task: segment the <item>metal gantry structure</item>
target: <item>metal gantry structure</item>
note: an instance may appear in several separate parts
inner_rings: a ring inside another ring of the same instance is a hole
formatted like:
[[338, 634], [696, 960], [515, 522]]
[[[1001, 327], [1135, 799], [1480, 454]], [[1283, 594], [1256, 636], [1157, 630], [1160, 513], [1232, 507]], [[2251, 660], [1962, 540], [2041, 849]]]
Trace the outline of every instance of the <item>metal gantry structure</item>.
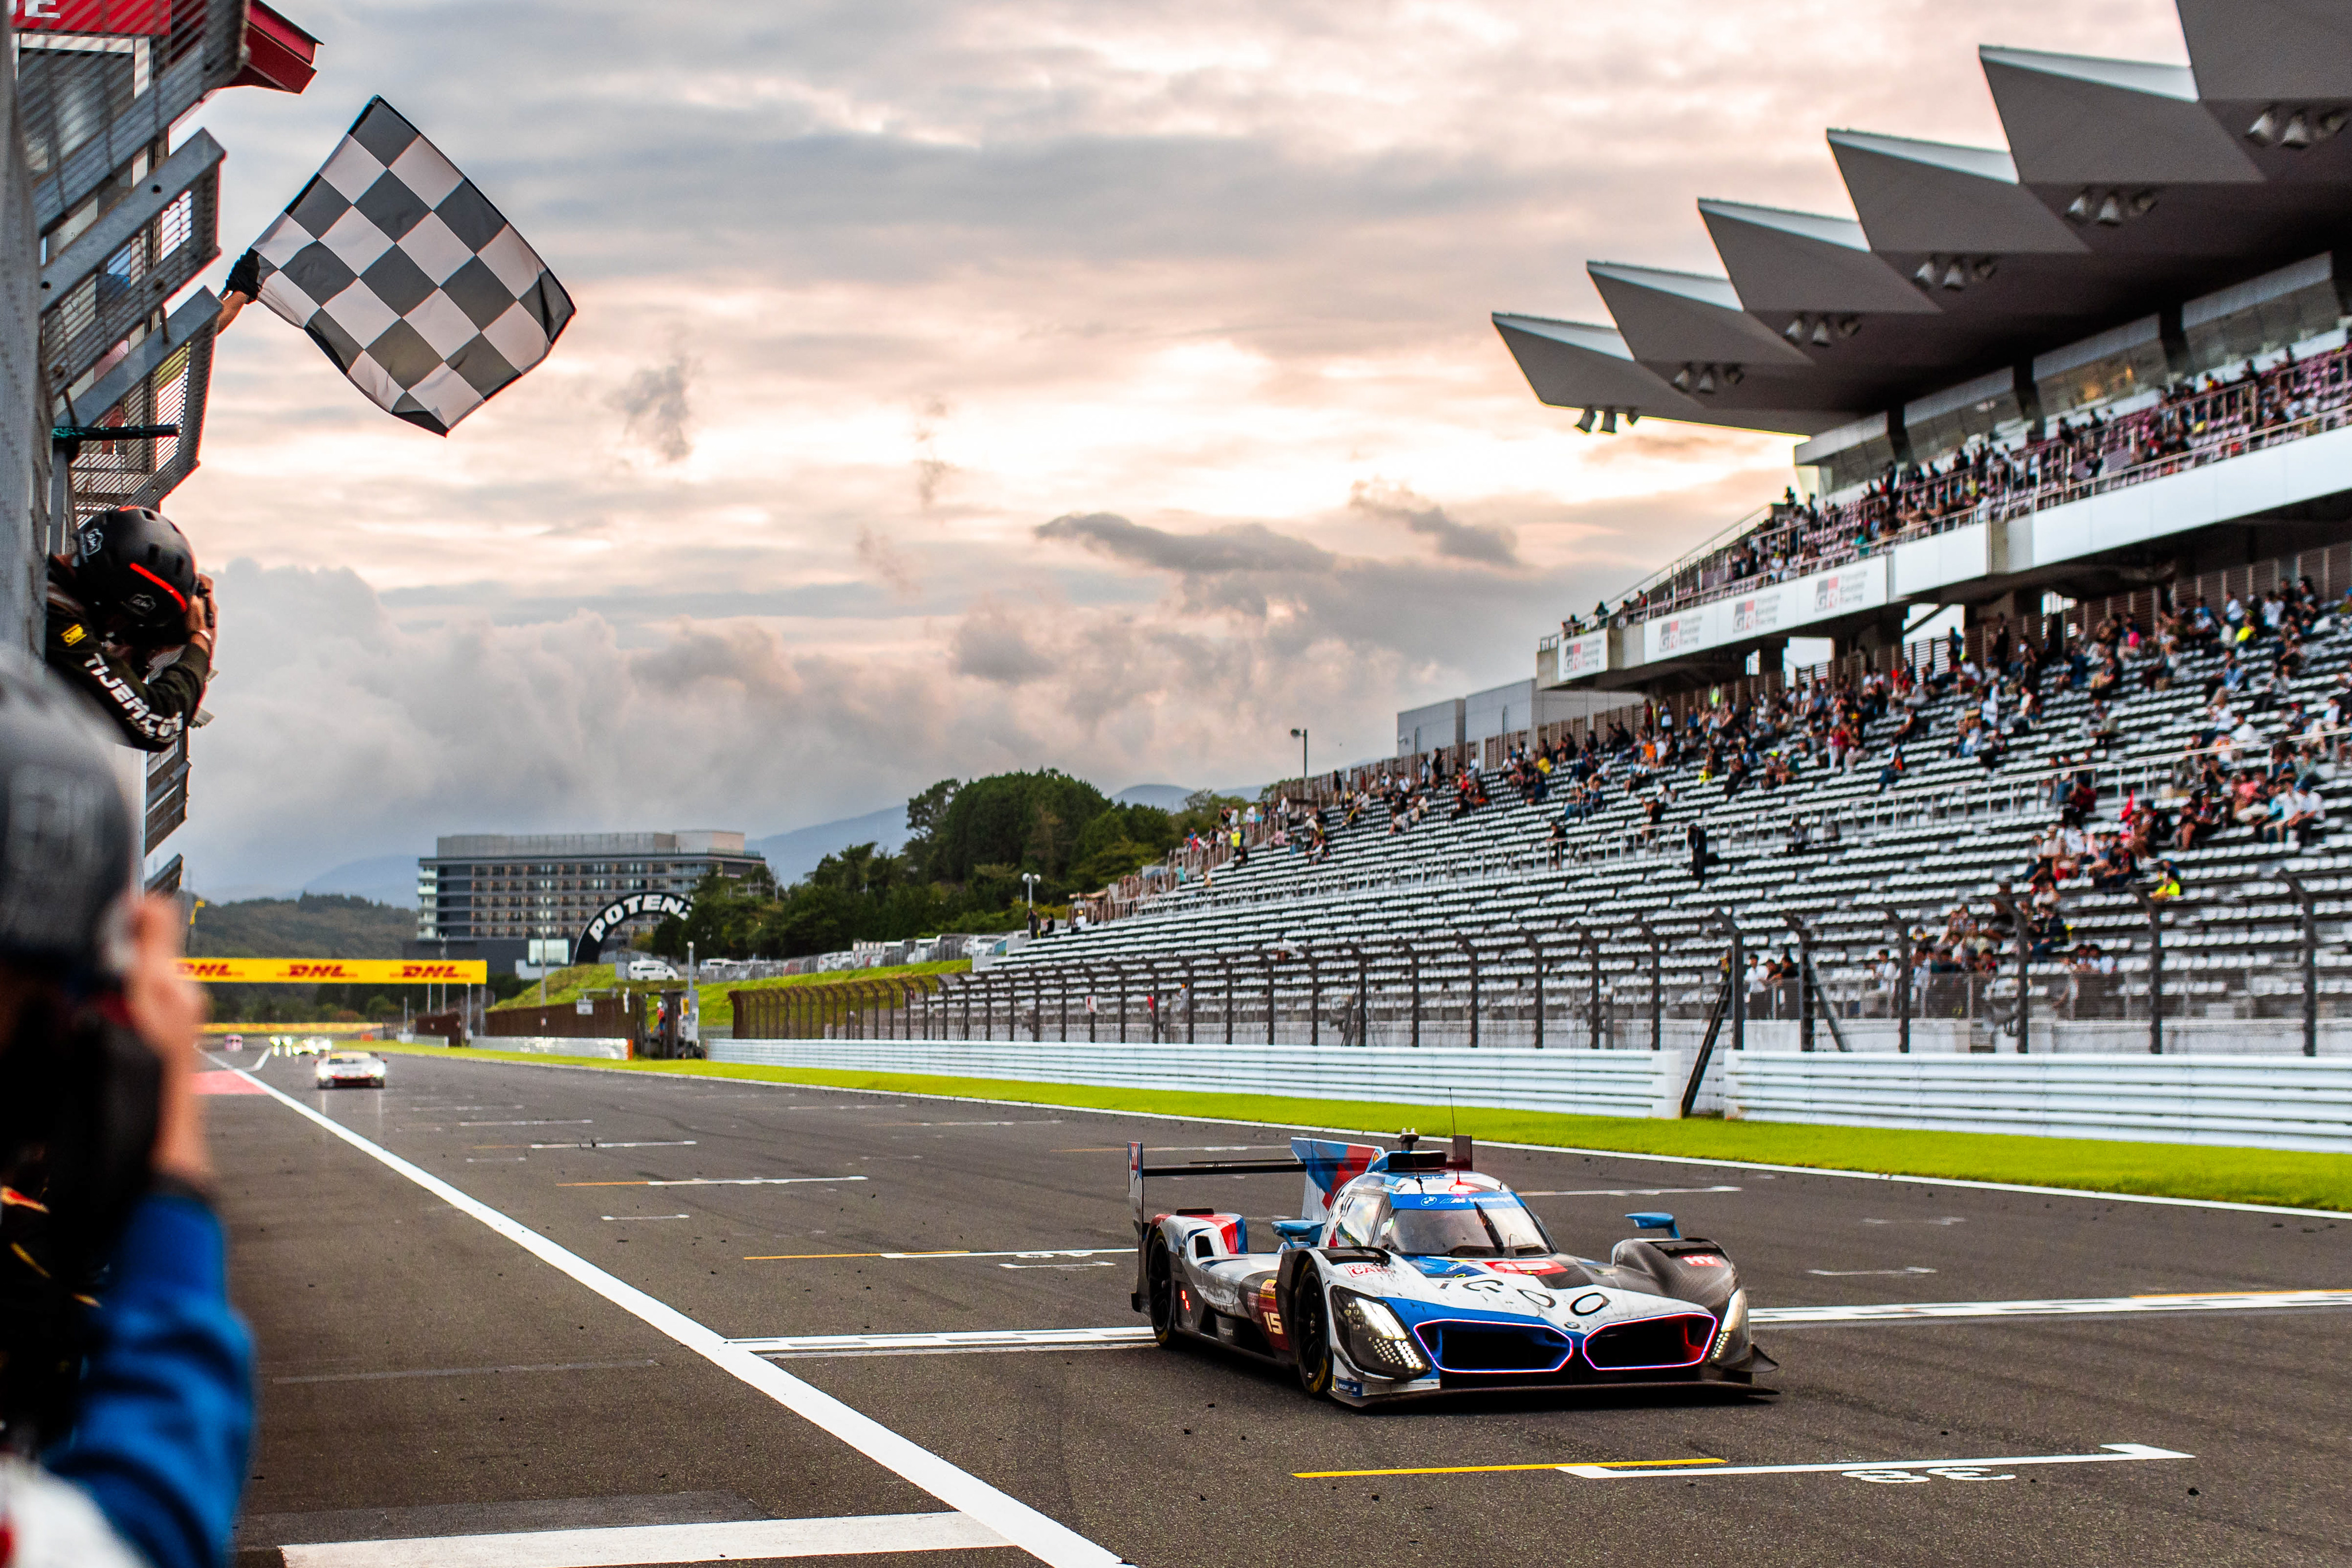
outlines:
[[[71, 6], [15, 7], [6, 39], [5, 147], [0, 149], [0, 633], [38, 656], [48, 557], [61, 550], [77, 518], [116, 507], [159, 505], [196, 466], [206, 411], [218, 299], [194, 281], [221, 254], [217, 225], [223, 147], [201, 129], [172, 146], [173, 129], [215, 89], [242, 84], [300, 91], [317, 40], [252, 0], [84, 0]], [[152, 851], [186, 818], [188, 757], [184, 741], [148, 760], [144, 848]], [[155, 879], [176, 883], [176, 861]]]

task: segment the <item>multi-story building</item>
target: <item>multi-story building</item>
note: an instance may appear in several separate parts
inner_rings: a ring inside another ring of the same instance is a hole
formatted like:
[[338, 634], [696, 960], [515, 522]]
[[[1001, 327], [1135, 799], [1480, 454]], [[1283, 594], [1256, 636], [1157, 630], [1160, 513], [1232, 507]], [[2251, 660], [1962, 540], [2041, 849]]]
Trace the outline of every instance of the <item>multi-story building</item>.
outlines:
[[[742, 831], [691, 830], [665, 832], [518, 835], [486, 834], [441, 836], [436, 854], [419, 861], [417, 951], [487, 959], [495, 966], [559, 964], [567, 961], [573, 942], [590, 917], [626, 893], [647, 892], [689, 894], [711, 873], [736, 879], [765, 868], [764, 857], [747, 850]], [[605, 938], [606, 946], [623, 946], [652, 919], [626, 922]]]

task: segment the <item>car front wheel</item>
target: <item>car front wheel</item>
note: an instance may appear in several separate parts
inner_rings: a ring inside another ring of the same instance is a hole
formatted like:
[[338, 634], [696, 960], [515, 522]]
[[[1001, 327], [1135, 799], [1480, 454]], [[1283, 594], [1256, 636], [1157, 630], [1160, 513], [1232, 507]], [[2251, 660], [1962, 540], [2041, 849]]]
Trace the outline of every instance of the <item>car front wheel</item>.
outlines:
[[1328, 1303], [1322, 1285], [1311, 1270], [1306, 1270], [1295, 1285], [1288, 1331], [1300, 1385], [1310, 1396], [1321, 1397], [1329, 1394], [1334, 1375]]

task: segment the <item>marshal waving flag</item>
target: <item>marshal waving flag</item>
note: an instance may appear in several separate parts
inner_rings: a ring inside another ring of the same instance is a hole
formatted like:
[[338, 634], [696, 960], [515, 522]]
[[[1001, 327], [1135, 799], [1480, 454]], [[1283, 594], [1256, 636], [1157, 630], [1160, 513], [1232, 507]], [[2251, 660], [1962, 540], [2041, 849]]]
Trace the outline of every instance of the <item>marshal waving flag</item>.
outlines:
[[373, 99], [323, 167], [232, 272], [226, 292], [256, 299], [306, 332], [356, 386], [386, 412], [444, 435], [470, 413], [544, 359], [573, 314], [572, 300], [536, 252], [473, 183], [380, 96]]

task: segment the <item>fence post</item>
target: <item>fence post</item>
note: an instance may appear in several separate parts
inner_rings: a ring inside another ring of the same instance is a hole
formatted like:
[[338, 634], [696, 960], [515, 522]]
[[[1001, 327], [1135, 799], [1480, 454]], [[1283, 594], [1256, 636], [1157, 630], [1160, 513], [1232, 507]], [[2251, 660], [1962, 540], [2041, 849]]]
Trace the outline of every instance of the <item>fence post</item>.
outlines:
[[1356, 959], [1356, 1044], [1360, 1047], [1369, 1047], [1369, 1030], [1368, 967], [1365, 954], [1360, 942], [1351, 941], [1345, 945]]
[[2029, 1054], [2031, 998], [2030, 987], [2031, 940], [2026, 908], [2013, 896], [1995, 893], [1990, 898], [1995, 906], [2008, 914], [2012, 923], [2017, 965], [2018, 993], [2015, 1014], [2018, 1054]]
[[1235, 976], [1235, 960], [1230, 954], [1223, 961], [1224, 992], [1223, 1006], [1223, 1043], [1229, 1047], [1234, 1043]]
[[1796, 915], [1784, 912], [1783, 919], [1798, 938], [1800, 952], [1800, 974], [1798, 982], [1800, 1009], [1800, 1051], [1810, 1052], [1815, 1051], [1815, 1013], [1811, 979], [1813, 971], [1812, 945], [1810, 930]]
[[2315, 1057], [2317, 1040], [2317, 994], [2315, 964], [2317, 943], [2315, 899], [2300, 879], [2291, 873], [2282, 872], [2281, 878], [2294, 897], [2300, 912], [2304, 1055]]
[[1082, 967], [1080, 972], [1087, 988], [1087, 1017], [1089, 1044], [1096, 1043], [1097, 1040], [1099, 1004], [1098, 989], [1096, 984], [1097, 966], [1088, 965]]
[[1744, 936], [1734, 916], [1727, 912], [1723, 919], [1729, 932], [1731, 946], [1732, 977], [1731, 1017], [1733, 1031], [1732, 1049], [1736, 1051], [1744, 1051], [1746, 1017], [1746, 970]]
[[1196, 992], [1193, 979], [1195, 960], [1188, 956], [1183, 960], [1182, 969], [1185, 996], [1185, 1013], [1186, 1044], [1191, 1045], [1196, 1042]]
[[1418, 951], [1408, 939], [1401, 944], [1409, 965], [1410, 1014], [1410, 1046], [1416, 1049], [1421, 1046], [1422, 995]]
[[1913, 946], [1909, 930], [1891, 905], [1885, 912], [1888, 922], [1895, 929], [1896, 937], [1895, 950], [1897, 965], [1895, 982], [1895, 998], [1898, 1013], [1898, 1053], [1910, 1053], [1912, 1040], [1912, 1000]]
[[1479, 1009], [1479, 973], [1475, 950], [1467, 936], [1456, 936], [1455, 944], [1465, 955], [1468, 964], [1468, 998], [1469, 1047], [1478, 1049], [1480, 1026]]
[[1545, 1048], [1544, 1030], [1545, 1027], [1544, 955], [1539, 942], [1534, 932], [1522, 932], [1521, 939], [1530, 953], [1533, 975], [1533, 1047], [1538, 1051]]
[[1590, 997], [1591, 1049], [1598, 1051], [1604, 1048], [1604, 1025], [1602, 1014], [1601, 956], [1600, 937], [1590, 928], [1583, 928], [1582, 936], [1587, 948], [1590, 971]]
[[1319, 971], [1318, 956], [1310, 946], [1302, 950], [1302, 957], [1307, 968], [1308, 987], [1309, 1048], [1319, 1047]]
[[2149, 1004], [2149, 1054], [2162, 1055], [2163, 956], [2161, 918], [2161, 904], [2143, 891], [2138, 894], [2148, 918], [2150, 934]]
[[1651, 921], [1645, 916], [1637, 925], [1647, 942], [1650, 953], [1649, 1015], [1652, 1051], [1663, 1051], [1663, 954], [1661, 941]]
[[1267, 1043], [1270, 1047], [1277, 1044], [1276, 1025], [1276, 974], [1277, 957], [1274, 949], [1268, 949], [1264, 956], [1265, 967], [1265, 992], [1268, 1036]]

